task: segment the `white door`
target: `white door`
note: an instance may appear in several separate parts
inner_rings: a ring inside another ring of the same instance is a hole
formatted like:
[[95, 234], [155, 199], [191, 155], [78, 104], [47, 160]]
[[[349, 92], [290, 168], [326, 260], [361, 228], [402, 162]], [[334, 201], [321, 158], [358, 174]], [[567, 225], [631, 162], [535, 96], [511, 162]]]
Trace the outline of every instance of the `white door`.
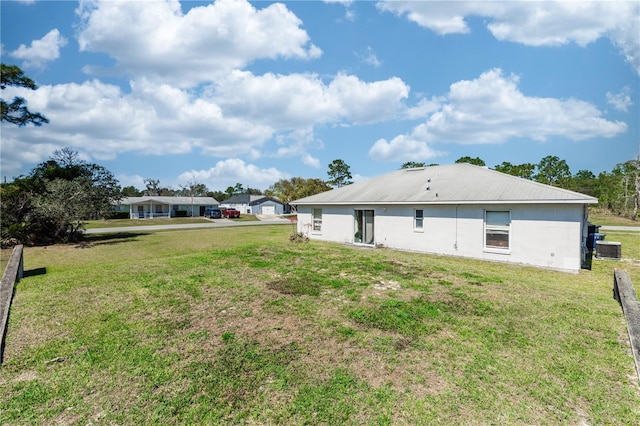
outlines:
[[275, 215], [275, 206], [273, 205], [265, 205], [261, 207], [261, 213], [265, 215]]

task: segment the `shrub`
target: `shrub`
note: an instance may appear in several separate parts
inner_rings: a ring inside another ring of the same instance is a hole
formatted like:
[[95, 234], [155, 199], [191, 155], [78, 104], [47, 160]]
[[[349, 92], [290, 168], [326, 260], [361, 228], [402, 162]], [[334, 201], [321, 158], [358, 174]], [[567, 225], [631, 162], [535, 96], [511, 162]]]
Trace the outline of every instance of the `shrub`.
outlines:
[[130, 214], [129, 212], [121, 211], [113, 211], [108, 217], [108, 219], [128, 219], [130, 218]]
[[301, 232], [299, 232], [291, 234], [289, 240], [292, 242], [297, 243], [301, 243], [308, 242], [309, 238]]

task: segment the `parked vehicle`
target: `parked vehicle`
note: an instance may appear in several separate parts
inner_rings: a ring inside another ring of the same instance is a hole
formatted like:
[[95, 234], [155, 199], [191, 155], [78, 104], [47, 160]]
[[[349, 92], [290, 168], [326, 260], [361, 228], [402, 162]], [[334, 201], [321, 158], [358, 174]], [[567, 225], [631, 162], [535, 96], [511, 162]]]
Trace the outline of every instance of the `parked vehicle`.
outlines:
[[227, 208], [222, 211], [223, 217], [230, 218], [239, 218], [240, 216], [240, 211], [234, 208]]
[[217, 208], [207, 208], [205, 211], [205, 217], [207, 217], [211, 219], [222, 218], [222, 213], [221, 209]]

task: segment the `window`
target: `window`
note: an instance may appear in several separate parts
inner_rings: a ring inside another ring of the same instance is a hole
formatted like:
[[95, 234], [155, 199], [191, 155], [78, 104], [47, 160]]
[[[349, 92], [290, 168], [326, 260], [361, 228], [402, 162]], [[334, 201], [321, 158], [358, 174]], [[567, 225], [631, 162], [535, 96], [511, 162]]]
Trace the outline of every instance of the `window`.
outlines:
[[424, 214], [423, 209], [417, 209], [415, 210], [414, 211], [414, 230], [423, 230], [423, 228]]
[[510, 250], [510, 211], [485, 211], [485, 248], [491, 249]]
[[317, 232], [321, 232], [322, 224], [322, 209], [320, 208], [314, 208], [313, 211], [313, 231]]

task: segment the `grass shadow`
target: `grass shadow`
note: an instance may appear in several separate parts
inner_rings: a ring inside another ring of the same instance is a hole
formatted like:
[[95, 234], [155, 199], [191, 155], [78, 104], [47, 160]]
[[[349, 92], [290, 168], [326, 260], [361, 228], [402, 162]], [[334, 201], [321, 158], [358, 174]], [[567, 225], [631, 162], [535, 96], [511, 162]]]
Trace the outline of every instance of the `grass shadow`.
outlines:
[[23, 273], [23, 278], [41, 275], [45, 275], [47, 272], [46, 267], [41, 267], [43, 268], [37, 268], [29, 270], [25, 270]]
[[82, 241], [77, 244], [75, 248], [87, 248], [98, 245], [113, 245], [136, 241], [138, 237], [149, 234], [145, 232], [119, 232], [117, 233], [93, 234], [84, 236]]

